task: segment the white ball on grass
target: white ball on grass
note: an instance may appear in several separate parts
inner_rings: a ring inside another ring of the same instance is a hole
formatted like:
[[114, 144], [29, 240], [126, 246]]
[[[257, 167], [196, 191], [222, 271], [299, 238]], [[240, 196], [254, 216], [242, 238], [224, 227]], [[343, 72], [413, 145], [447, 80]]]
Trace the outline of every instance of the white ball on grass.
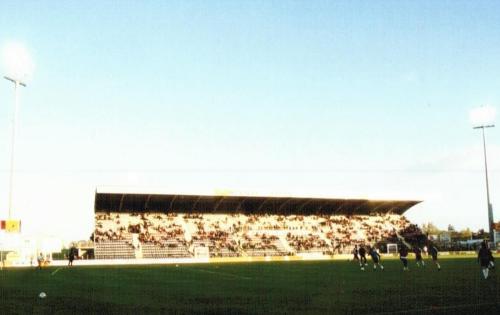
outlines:
[[39, 297], [43, 299], [43, 298], [47, 298], [45, 297], [47, 296], [45, 292], [41, 292], [39, 295]]

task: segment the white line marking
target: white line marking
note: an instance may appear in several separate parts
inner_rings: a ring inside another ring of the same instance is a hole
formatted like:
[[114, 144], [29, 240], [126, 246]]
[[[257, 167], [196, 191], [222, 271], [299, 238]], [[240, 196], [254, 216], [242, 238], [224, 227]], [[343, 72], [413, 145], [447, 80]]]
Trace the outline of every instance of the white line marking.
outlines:
[[51, 273], [51, 276], [55, 275], [61, 268], [57, 268], [56, 270]]
[[225, 276], [242, 279], [247, 280], [251, 280], [252, 278], [229, 273], [222, 272], [218, 272], [204, 269], [200, 268], [186, 268], [184, 269], [188, 269], [202, 272], [219, 275]]

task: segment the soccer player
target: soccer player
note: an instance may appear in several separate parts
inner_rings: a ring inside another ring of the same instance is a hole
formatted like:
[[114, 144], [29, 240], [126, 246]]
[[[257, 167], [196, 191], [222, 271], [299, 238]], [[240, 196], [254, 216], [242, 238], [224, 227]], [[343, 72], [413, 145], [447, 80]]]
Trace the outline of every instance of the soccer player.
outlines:
[[364, 268], [367, 264], [366, 254], [366, 250], [363, 245], [361, 245], [358, 251], [359, 252], [360, 266], [362, 271], [364, 271]]
[[77, 250], [74, 246], [70, 246], [72, 247], [69, 249], [68, 261], [69, 259], [68, 264], [68, 266], [72, 266], [73, 264], [73, 262], [75, 258]]
[[403, 271], [407, 271], [409, 270], [408, 265], [408, 249], [405, 244], [401, 244], [400, 248], [399, 249], [400, 260], [402, 261], [403, 265]]
[[439, 272], [441, 269], [441, 267], [438, 261], [438, 251], [436, 247], [432, 244], [429, 244], [428, 248], [428, 252], [432, 257], [432, 259], [437, 267]]
[[38, 269], [40, 269], [41, 271], [42, 267], [42, 266], [44, 262], [44, 256], [42, 252], [40, 252], [37, 258], [38, 265]]
[[420, 263], [423, 267], [425, 267], [425, 263], [423, 259], [422, 258], [422, 250], [417, 246], [416, 245], [413, 249], [414, 254], [415, 252], [416, 263], [418, 267], [420, 267]]
[[356, 244], [352, 252], [353, 254], [353, 260], [358, 261], [359, 261], [358, 252], [358, 248]]
[[368, 247], [368, 250], [369, 254], [371, 257], [374, 264], [374, 265], [373, 269], [376, 270], [377, 266], [378, 265], [383, 272], [384, 268], [383, 265], [380, 264], [380, 256], [379, 254], [374, 247]]
[[488, 278], [489, 269], [492, 255], [491, 251], [487, 246], [486, 240], [481, 243], [481, 247], [478, 254], [478, 260], [481, 266], [484, 279]]

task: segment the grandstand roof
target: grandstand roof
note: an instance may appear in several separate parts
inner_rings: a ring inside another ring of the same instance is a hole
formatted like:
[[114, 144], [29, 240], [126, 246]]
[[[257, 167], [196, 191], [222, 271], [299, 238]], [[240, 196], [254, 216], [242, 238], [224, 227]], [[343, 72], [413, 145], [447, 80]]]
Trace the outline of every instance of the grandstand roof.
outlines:
[[300, 214], [365, 215], [377, 213], [391, 213], [402, 214], [421, 201], [403, 200], [382, 200], [315, 198], [301, 197], [240, 196], [210, 195], [168, 194], [151, 194], [143, 193], [139, 194], [127, 193], [108, 193], [96, 192], [94, 212], [145, 212], [200, 213], [226, 213], [263, 214], [281, 214], [285, 215]]

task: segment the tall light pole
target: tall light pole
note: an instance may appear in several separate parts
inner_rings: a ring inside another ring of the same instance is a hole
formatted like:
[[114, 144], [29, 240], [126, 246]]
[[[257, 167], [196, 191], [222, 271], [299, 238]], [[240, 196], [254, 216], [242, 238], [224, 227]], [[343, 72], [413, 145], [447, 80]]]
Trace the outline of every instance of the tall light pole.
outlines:
[[10, 165], [9, 186], [8, 209], [8, 218], [11, 219], [12, 217], [12, 205], [14, 182], [14, 178], [15, 156], [15, 145], [17, 126], [17, 121], [19, 102], [19, 86], [26, 87], [26, 83], [8, 76], [4, 76], [5, 79], [14, 83], [15, 100], [13, 118], [11, 138], [11, 148]]
[[490, 242], [494, 242], [493, 215], [493, 210], [492, 205], [490, 201], [489, 186], [488, 174], [487, 161], [486, 145], [485, 138], [485, 128], [490, 128], [494, 127], [494, 124], [489, 125], [483, 125], [474, 127], [474, 129], [482, 129], [483, 146], [484, 158], [485, 170], [486, 190], [487, 198], [488, 220], [489, 232]]

